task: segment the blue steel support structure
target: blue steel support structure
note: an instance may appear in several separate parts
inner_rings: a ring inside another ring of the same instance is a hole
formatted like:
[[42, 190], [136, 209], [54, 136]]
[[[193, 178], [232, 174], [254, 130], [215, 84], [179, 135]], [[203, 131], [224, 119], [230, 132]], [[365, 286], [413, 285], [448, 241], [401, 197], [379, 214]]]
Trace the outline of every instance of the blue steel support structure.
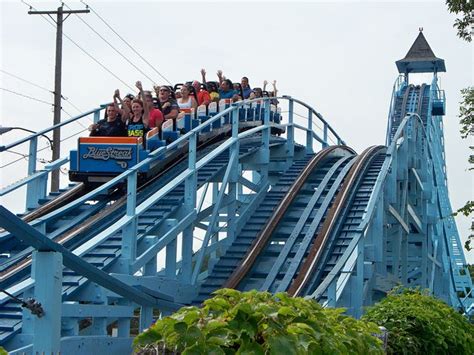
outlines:
[[[13, 353], [59, 352], [96, 353], [103, 351], [126, 354], [131, 352], [130, 322], [136, 309], [140, 310], [140, 331], [151, 325], [155, 309], [166, 314], [186, 304], [199, 304], [219, 287], [229, 286], [244, 290], [255, 288], [272, 292], [281, 291], [314, 299], [329, 307], [345, 306], [350, 314], [360, 317], [364, 307], [378, 301], [396, 284], [429, 288], [438, 297], [469, 315], [473, 308], [472, 283], [466, 272], [465, 261], [448, 197], [442, 120], [445, 98], [437, 83], [437, 73], [444, 70], [444, 61], [434, 57], [430, 48], [423, 60], [415, 60], [412, 50], [397, 64], [402, 74], [394, 85], [389, 111], [386, 146], [369, 148], [358, 156], [349, 148], [320, 114], [307, 104], [289, 96], [278, 99], [288, 108], [286, 124], [268, 98], [237, 103], [206, 119], [174, 142], [156, 150], [144, 161], [101, 186], [27, 223], [0, 207], [0, 246], [11, 253], [1, 266], [0, 285], [19, 298], [33, 297], [42, 303], [46, 316], [36, 317], [4, 295], [0, 295], [0, 343]], [[26, 142], [30, 142], [30, 159], [27, 178], [0, 191], [4, 195], [27, 184], [26, 208], [35, 211], [47, 195], [46, 185], [48, 173], [68, 161], [66, 157], [37, 172], [35, 164], [37, 134], [11, 145], [0, 147], [0, 152]], [[138, 170], [184, 146], [187, 158], [146, 188], [138, 189]], [[198, 149], [199, 134], [217, 129], [226, 130], [227, 137], [211, 146]], [[410, 85], [408, 73], [433, 72], [433, 81], [428, 85]], [[107, 192], [119, 182], [127, 184], [126, 198], [110, 197]], [[93, 215], [105, 208], [102, 227], [98, 228]], [[419, 37], [413, 46], [425, 46], [426, 39]], [[101, 107], [78, 117], [92, 114], [98, 119]], [[80, 243], [70, 243], [78, 236], [84, 236]], [[271, 133], [276, 129], [284, 134], [278, 137]], [[93, 319], [85, 329], [83, 319]], [[79, 118], [74, 118], [60, 125], [67, 125]]]

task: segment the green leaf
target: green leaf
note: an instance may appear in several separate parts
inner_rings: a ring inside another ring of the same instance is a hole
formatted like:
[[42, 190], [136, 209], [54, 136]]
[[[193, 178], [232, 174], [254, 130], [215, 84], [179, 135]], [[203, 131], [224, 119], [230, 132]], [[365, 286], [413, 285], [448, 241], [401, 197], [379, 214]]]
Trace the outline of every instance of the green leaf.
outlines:
[[279, 315], [288, 316], [296, 317], [297, 315], [294, 309], [290, 307], [286, 306], [279, 308], [278, 313]]
[[189, 325], [192, 324], [201, 318], [200, 310], [195, 307], [191, 308], [193, 309], [187, 310], [189, 311], [185, 313], [183, 319], [182, 319], [185, 323]]
[[163, 340], [161, 333], [159, 333], [154, 327], [150, 328], [146, 331], [140, 334], [136, 337], [135, 338], [133, 342], [134, 347], [138, 347], [142, 345], [144, 345], [156, 343]]
[[179, 334], [184, 335], [186, 333], [188, 326], [185, 322], [179, 322], [174, 324], [174, 330]]
[[288, 355], [296, 355], [297, 353], [296, 349], [298, 348], [297, 344], [288, 336], [280, 335], [275, 337], [271, 337], [267, 342], [268, 342], [270, 354], [277, 355], [283, 354]]
[[182, 353], [184, 355], [199, 355], [206, 354], [207, 352], [207, 348], [205, 345], [196, 343], [191, 346], [186, 348]]
[[236, 354], [241, 355], [264, 355], [264, 351], [263, 347], [259, 344], [255, 342], [245, 342], [245, 343], [241, 345], [241, 346], [236, 353]]

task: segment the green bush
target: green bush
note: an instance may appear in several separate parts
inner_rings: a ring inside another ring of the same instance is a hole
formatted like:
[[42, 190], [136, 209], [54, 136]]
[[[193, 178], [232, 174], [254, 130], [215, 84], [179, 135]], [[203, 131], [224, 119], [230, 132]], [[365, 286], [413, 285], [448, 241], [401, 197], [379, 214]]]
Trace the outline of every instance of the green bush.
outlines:
[[417, 289], [403, 289], [397, 288], [378, 304], [368, 308], [367, 313], [363, 316], [362, 320], [374, 322], [386, 328], [389, 332], [387, 353], [392, 354], [474, 354], [474, 327], [460, 314], [443, 302], [431, 296], [428, 291], [421, 291]]
[[137, 351], [152, 345], [187, 354], [323, 354], [383, 354], [381, 341], [371, 335], [379, 331], [375, 324], [362, 322], [342, 314], [343, 309], [324, 309], [314, 301], [301, 298], [293, 298], [284, 293], [272, 294], [265, 292], [252, 291], [243, 293], [229, 289], [223, 289], [216, 292], [214, 297], [205, 301], [203, 308], [191, 307], [184, 307], [174, 314], [158, 321], [150, 328], [135, 338], [134, 344]]

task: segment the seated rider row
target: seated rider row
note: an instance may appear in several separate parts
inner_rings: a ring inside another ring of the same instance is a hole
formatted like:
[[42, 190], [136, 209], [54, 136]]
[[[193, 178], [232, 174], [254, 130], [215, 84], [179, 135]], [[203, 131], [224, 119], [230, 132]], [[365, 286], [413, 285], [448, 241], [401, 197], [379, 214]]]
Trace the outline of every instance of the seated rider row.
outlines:
[[[113, 97], [113, 103], [107, 106], [105, 118], [89, 126], [90, 136], [118, 136], [141, 137], [145, 139], [147, 131], [157, 126], [160, 132], [163, 121], [172, 120], [176, 128], [176, 119], [181, 109], [195, 109], [201, 105], [207, 105], [211, 102], [217, 102], [222, 99], [231, 99], [235, 102], [244, 99], [252, 99], [262, 97], [267, 84], [265, 79], [263, 90], [259, 88], [250, 89], [248, 77], [243, 77], [240, 84], [233, 84], [231, 80], [225, 78], [221, 70], [217, 72], [220, 86], [218, 90], [214, 82], [206, 82], [206, 72], [203, 68], [201, 72], [203, 85], [196, 80], [190, 85], [183, 85], [180, 90], [177, 101], [175, 95], [170, 86], [154, 86], [154, 90], [157, 97], [155, 103], [151, 91], [144, 91], [140, 81], [135, 82], [139, 93], [137, 98], [130, 94], [121, 99], [119, 89], [115, 90]], [[273, 82], [274, 91], [269, 96], [277, 96], [276, 81]], [[279, 103], [275, 98], [273, 104]]]

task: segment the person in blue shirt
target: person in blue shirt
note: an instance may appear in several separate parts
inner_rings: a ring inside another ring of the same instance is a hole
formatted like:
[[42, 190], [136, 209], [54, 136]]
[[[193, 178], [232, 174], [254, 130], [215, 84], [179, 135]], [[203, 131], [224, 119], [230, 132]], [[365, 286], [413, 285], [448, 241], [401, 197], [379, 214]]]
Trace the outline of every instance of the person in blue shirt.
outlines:
[[239, 96], [238, 94], [240, 94], [235, 90], [234, 90], [232, 81], [230, 79], [226, 79], [223, 75], [223, 74], [222, 70], [218, 70], [217, 73], [220, 85], [219, 92], [220, 99], [231, 99], [238, 100]]

